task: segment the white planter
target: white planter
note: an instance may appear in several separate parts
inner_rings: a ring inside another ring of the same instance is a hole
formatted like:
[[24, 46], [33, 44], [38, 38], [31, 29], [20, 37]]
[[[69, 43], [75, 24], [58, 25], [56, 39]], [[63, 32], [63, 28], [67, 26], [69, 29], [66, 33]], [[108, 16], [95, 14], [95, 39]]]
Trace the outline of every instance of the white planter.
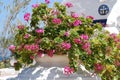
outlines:
[[38, 57], [37, 55], [35, 59], [36, 61], [40, 66], [47, 67], [64, 67], [69, 64], [68, 56], [66, 55], [53, 55], [53, 57], [51, 57], [47, 55], [43, 56], [45, 57]]

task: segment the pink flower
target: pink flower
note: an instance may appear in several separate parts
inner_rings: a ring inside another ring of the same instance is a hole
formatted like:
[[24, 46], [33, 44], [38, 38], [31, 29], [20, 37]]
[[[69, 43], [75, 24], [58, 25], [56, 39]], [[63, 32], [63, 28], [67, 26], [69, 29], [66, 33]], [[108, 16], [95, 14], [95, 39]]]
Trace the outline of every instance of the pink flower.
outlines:
[[117, 39], [116, 37], [114, 40], [115, 43], [118, 43], [119, 41], [118, 37]]
[[31, 59], [33, 60], [34, 58], [35, 57], [31, 55], [30, 58]]
[[45, 3], [48, 4], [50, 3], [50, 0], [45, 0]]
[[81, 44], [82, 42], [79, 38], [75, 38], [74, 41], [76, 44]]
[[71, 48], [71, 44], [69, 43], [63, 42], [62, 44], [62, 48], [66, 50], [69, 50]]
[[43, 51], [40, 51], [36, 54], [40, 57], [44, 57], [44, 55]]
[[114, 38], [113, 39], [117, 38], [117, 34], [113, 33], [111, 35], [110, 33], [110, 37]]
[[23, 45], [20, 45], [18, 48], [19, 51], [22, 51], [23, 47], [24, 49]]
[[68, 31], [63, 34], [67, 37], [70, 35], [70, 32]]
[[32, 7], [34, 8], [38, 8], [40, 4], [33, 4]]
[[120, 44], [119, 44], [117, 45], [116, 45], [119, 50], [120, 48]]
[[60, 13], [56, 10], [52, 10], [52, 12], [50, 12], [54, 15], [58, 15]]
[[71, 16], [74, 18], [78, 18], [80, 16], [76, 13], [72, 13]]
[[88, 16], [85, 18], [89, 18], [93, 20], [95, 18], [92, 16]]
[[47, 52], [48, 56], [53, 57], [53, 55], [55, 52], [55, 50], [47, 50]]
[[92, 52], [89, 48], [87, 49], [86, 50], [87, 54], [90, 55], [92, 54]]
[[83, 34], [79, 36], [81, 37], [80, 38], [84, 40], [88, 40], [88, 35]]
[[30, 13], [25, 13], [24, 15], [24, 19], [25, 21], [26, 19], [27, 23], [30, 18]]
[[38, 51], [39, 49], [39, 45], [35, 44], [30, 44], [32, 45], [26, 45], [23, 47], [27, 50], [34, 51]]
[[79, 20], [75, 20], [73, 23], [74, 26], [78, 26], [82, 24], [83, 23]]
[[26, 45], [25, 44], [24, 49], [28, 50], [32, 50], [30, 48], [30, 45]]
[[39, 50], [39, 45], [35, 44], [34, 44], [30, 45], [31, 52], [32, 51], [34, 51]]
[[36, 32], [40, 34], [43, 34], [44, 33], [44, 29], [36, 29]]
[[61, 19], [57, 18], [55, 18], [51, 21], [55, 24], [61, 24], [62, 23]]
[[114, 42], [117, 44], [119, 41], [120, 43], [120, 39], [117, 35], [117, 34], [114, 33], [109, 35], [111, 36], [109, 37], [113, 38]]
[[96, 63], [95, 65], [94, 63], [95, 70], [98, 71], [102, 71], [103, 69], [103, 67], [101, 63]]
[[72, 70], [69, 66], [65, 66], [64, 69], [64, 74], [69, 75], [73, 73], [74, 71], [73, 67]]
[[14, 51], [15, 51], [16, 46], [12, 45], [10, 45], [9, 48], [9, 50]]
[[69, 2], [68, 2], [64, 5], [69, 8], [74, 6], [73, 5], [73, 4]]
[[19, 25], [17, 26], [19, 30], [23, 30], [24, 28], [24, 26], [23, 25]]
[[29, 34], [25, 34], [24, 38], [27, 39], [31, 36]]
[[120, 67], [120, 61], [119, 60], [115, 60], [114, 64], [119, 67]]
[[85, 43], [84, 45], [83, 43], [82, 49], [86, 50], [87, 49], [90, 47], [90, 43]]

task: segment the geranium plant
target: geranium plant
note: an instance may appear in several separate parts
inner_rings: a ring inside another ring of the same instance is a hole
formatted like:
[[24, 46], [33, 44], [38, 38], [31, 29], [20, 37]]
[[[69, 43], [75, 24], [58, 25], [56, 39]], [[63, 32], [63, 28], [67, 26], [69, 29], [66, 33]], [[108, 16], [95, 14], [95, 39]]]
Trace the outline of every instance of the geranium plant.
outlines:
[[[52, 56], [57, 55], [68, 55], [69, 63], [68, 67], [66, 65], [64, 70], [65, 74], [70, 74], [77, 71], [78, 69], [79, 63], [80, 65], [79, 60], [83, 62], [82, 63], [88, 70], [92, 70], [96, 72], [102, 76], [103, 80], [111, 79], [112, 75], [116, 75], [116, 77], [119, 77], [118, 72], [120, 64], [119, 49], [119, 39], [116, 44], [116, 42], [114, 42], [114, 38], [108, 34], [106, 33], [94, 34], [95, 30], [101, 31], [102, 29], [102, 25], [98, 23], [94, 24], [93, 21], [93, 17], [91, 16], [83, 17], [71, 11], [71, 15], [67, 15], [66, 11], [66, 7], [67, 8], [74, 6], [69, 2], [64, 5], [57, 3], [54, 4], [54, 8], [49, 8], [48, 5], [50, 2], [49, 0], [45, 0], [46, 3], [44, 3], [32, 5], [33, 8], [32, 15], [29, 13], [24, 14], [24, 18], [26, 22], [30, 22], [29, 26], [22, 25], [18, 25], [18, 31], [16, 35], [15, 36], [15, 44], [10, 46], [9, 49], [11, 50], [17, 61], [14, 65], [15, 69], [18, 70], [23, 66], [21, 65], [28, 65], [32, 63], [35, 57], [35, 56], [44, 57], [44, 54], [46, 54], [52, 58]], [[111, 73], [107, 75], [106, 76], [107, 71]], [[44, 27], [40, 27], [41, 24]], [[110, 76], [109, 77], [109, 78], [106, 77]]]
[[83, 64], [85, 65], [86, 69], [90, 70], [94, 70], [94, 73], [96, 73], [100, 75], [102, 79], [103, 80], [119, 80], [120, 78], [120, 35], [114, 34], [109, 34], [109, 33], [105, 31], [103, 32], [97, 32], [97, 34], [93, 35], [95, 36], [90, 39], [90, 41], [89, 39], [90, 43], [91, 48], [90, 48], [92, 52], [91, 55], [81, 54], [80, 59], [82, 59]]

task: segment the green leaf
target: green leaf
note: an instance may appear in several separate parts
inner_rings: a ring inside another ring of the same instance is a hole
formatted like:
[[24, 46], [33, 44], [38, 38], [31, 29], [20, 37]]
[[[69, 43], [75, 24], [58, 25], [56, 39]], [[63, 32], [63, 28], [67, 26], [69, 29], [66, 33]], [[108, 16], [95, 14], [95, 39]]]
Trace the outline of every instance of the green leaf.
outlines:
[[62, 43], [63, 41], [60, 37], [56, 37], [54, 40], [55, 43]]

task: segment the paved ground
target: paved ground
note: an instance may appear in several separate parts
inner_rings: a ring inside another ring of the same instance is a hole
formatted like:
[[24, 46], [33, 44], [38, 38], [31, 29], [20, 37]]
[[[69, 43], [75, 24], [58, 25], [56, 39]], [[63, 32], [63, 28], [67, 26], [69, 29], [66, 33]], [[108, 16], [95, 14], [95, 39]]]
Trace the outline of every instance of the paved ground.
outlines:
[[32, 67], [28, 68], [22, 69], [20, 71], [16, 71], [12, 68], [8, 68], [0, 69], [0, 80], [102, 80], [96, 76], [95, 77], [91, 77], [90, 75], [85, 72], [81, 71], [77, 73], [75, 73], [71, 75], [67, 76], [63, 74], [63, 68], [57, 67], [46, 68], [40, 67]]

